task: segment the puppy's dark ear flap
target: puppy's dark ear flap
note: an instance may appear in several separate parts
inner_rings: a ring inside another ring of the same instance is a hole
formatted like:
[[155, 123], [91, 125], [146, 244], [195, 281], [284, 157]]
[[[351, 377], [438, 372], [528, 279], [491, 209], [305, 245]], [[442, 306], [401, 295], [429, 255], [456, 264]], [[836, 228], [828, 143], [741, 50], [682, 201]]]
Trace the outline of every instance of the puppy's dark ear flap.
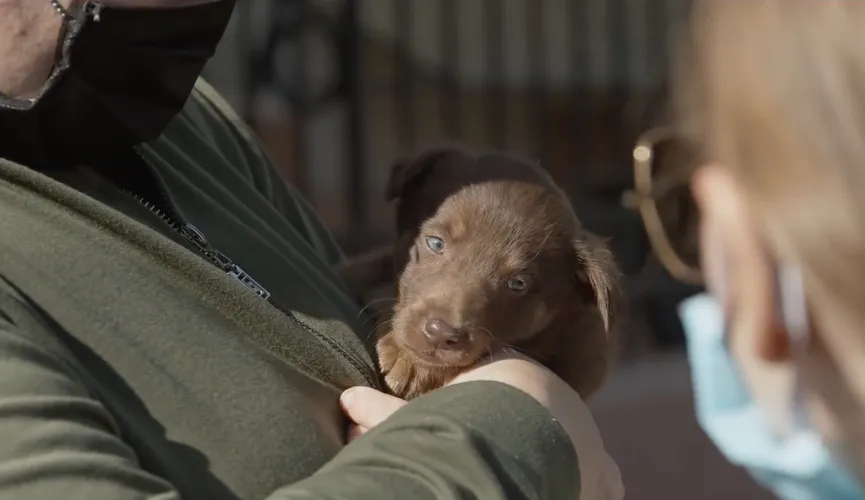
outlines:
[[392, 164], [389, 178], [385, 190], [385, 200], [392, 201], [400, 197], [403, 186], [407, 183], [406, 174], [410, 172], [413, 159], [406, 157], [400, 157]]
[[609, 333], [613, 327], [620, 305], [621, 296], [620, 273], [612, 253], [603, 240], [597, 236], [584, 230], [573, 243], [578, 262], [577, 279], [581, 286], [590, 288], [590, 297], [598, 308], [605, 330]]
[[408, 184], [423, 174], [426, 170], [437, 162], [444, 156], [457, 150], [453, 148], [439, 148], [427, 151], [414, 158], [406, 157], [401, 157], [395, 161], [391, 168], [390, 176], [385, 191], [385, 197], [387, 201], [392, 201], [400, 197], [403, 191]]

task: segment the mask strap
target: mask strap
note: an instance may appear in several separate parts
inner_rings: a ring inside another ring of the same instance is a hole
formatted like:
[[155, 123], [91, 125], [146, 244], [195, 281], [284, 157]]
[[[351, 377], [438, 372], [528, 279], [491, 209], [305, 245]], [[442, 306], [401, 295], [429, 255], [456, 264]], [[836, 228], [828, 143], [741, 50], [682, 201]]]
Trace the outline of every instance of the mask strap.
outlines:
[[[804, 287], [804, 281], [799, 269], [787, 268], [778, 273], [779, 307], [779, 316], [788, 334], [793, 356], [799, 366], [795, 383], [792, 405], [793, 424], [799, 428], [812, 431], [813, 427], [804, 408], [803, 385], [801, 381], [801, 368], [804, 364], [811, 339], [811, 327]], [[833, 443], [828, 443], [834, 452], [845, 458], [845, 462], [851, 466], [847, 470], [853, 473], [861, 484], [865, 484], [865, 467], [855, 447], [865, 440], [860, 432], [840, 439]], [[847, 386], [821, 377], [816, 383], [825, 387], [827, 383], [832, 383], [832, 389], [838, 396], [839, 411], [841, 415], [853, 415], [860, 414], [862, 410], [856, 398]], [[824, 368], [833, 372], [829, 377], [840, 381], [842, 377], [839, 368], [829, 359]]]
[[784, 266], [777, 273], [778, 307], [779, 319], [788, 335], [788, 340], [793, 358], [799, 366], [794, 383], [793, 398], [790, 405], [794, 428], [810, 428], [810, 421], [804, 408], [804, 393], [802, 381], [801, 367], [807, 353], [810, 340], [811, 330], [810, 319], [804, 287], [804, 282], [801, 272], [796, 268]]
[[800, 270], [790, 267], [782, 267], [777, 274], [778, 286], [779, 318], [788, 333], [791, 349], [796, 359], [802, 359], [806, 354], [810, 336], [810, 320], [805, 295], [803, 279]]

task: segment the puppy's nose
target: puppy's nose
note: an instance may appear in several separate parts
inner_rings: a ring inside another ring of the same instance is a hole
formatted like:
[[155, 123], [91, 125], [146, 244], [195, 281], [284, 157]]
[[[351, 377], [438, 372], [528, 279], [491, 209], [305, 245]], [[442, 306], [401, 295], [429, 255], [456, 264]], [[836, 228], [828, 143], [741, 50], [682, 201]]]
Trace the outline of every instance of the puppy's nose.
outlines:
[[457, 346], [463, 338], [463, 334], [458, 330], [444, 320], [438, 318], [434, 318], [427, 321], [424, 328], [424, 332], [427, 339], [438, 347], [452, 348]]

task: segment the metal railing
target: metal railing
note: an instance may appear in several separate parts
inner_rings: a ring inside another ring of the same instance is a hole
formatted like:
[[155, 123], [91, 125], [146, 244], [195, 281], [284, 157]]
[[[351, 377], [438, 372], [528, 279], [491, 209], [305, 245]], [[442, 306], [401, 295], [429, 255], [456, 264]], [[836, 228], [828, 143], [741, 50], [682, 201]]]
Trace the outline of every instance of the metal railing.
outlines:
[[[662, 103], [672, 42], [690, 1], [686, 0], [246, 0], [237, 7], [248, 64], [245, 111], [252, 124], [257, 122], [254, 101], [263, 88], [277, 94], [291, 107], [293, 156], [285, 161], [289, 179], [319, 207], [340, 198], [341, 222], [335, 229], [353, 247], [352, 241], [383, 228], [379, 192], [388, 162], [399, 154], [447, 140], [461, 141], [477, 147], [505, 149], [539, 159], [575, 198], [604, 198], [613, 203], [630, 181], [630, 146], [638, 133], [657, 119]], [[312, 129], [319, 115], [338, 108], [342, 125]], [[312, 76], [324, 66], [330, 67], [330, 78]], [[340, 151], [339, 160], [330, 159], [331, 148]], [[256, 9], [269, 12], [253, 20]]]

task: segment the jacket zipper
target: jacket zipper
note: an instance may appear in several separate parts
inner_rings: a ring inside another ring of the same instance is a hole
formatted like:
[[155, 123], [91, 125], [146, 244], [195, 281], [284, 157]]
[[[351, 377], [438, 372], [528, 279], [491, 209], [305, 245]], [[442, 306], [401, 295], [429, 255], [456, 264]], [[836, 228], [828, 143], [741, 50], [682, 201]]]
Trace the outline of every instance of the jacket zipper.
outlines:
[[160, 209], [157, 205], [146, 200], [141, 196], [128, 190], [121, 190], [126, 194], [133, 198], [141, 205], [158, 217], [173, 230], [179, 234], [210, 261], [227, 274], [241, 283], [261, 298], [267, 301], [272, 294], [223, 253], [213, 247], [202, 232], [192, 224], [182, 221], [175, 210], [169, 205], [168, 198], [162, 192], [160, 196], [164, 210]]
[[378, 380], [373, 376], [371, 377], [361, 361], [357, 360], [353, 355], [331, 339], [299, 319], [294, 313], [271, 300], [271, 293], [222, 252], [212, 246], [203, 233], [195, 226], [183, 220], [143, 153], [136, 145], [133, 149], [137, 156], [154, 177], [161, 207], [145, 199], [140, 195], [126, 189], [121, 190], [159, 218], [169, 227], [179, 234], [211, 262], [227, 274], [238, 281], [261, 298], [269, 303], [284, 314], [292, 321], [340, 354], [361, 374], [370, 386], [379, 387]]

